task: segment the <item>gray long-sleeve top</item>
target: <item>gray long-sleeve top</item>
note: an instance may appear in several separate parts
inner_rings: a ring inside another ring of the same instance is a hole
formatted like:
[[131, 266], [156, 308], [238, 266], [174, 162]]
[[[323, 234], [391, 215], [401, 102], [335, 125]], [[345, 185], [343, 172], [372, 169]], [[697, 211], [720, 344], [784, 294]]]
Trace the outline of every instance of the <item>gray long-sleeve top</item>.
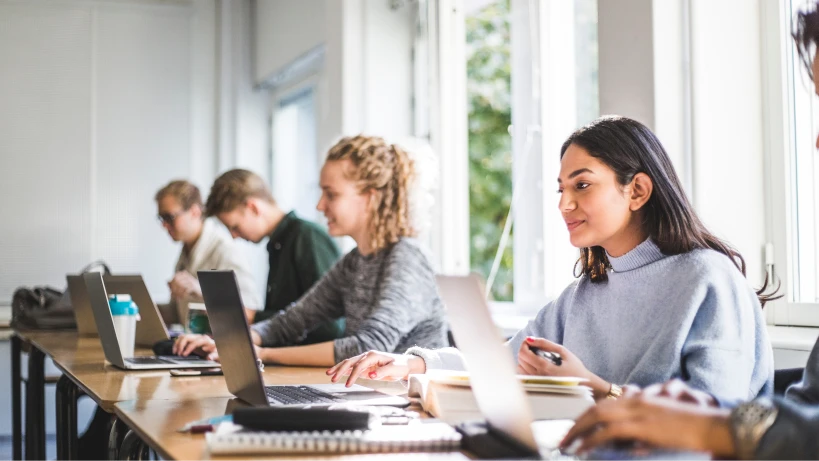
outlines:
[[802, 381], [792, 386], [788, 389], [784, 398], [777, 398], [774, 403], [778, 408], [778, 414], [775, 421], [762, 438], [757, 446], [756, 459], [819, 459], [819, 400], [819, 340], [817, 340], [807, 362]]
[[295, 344], [302, 340], [311, 329], [329, 320], [344, 316], [347, 320], [344, 337], [334, 340], [334, 357], [337, 362], [370, 350], [402, 352], [413, 346], [439, 348], [447, 345], [445, 312], [438, 293], [433, 270], [426, 256], [415, 239], [403, 237], [395, 244], [371, 255], [363, 256], [356, 248], [346, 255], [321, 278], [304, 296], [277, 315], [251, 327], [260, 334], [264, 347], [277, 347]]

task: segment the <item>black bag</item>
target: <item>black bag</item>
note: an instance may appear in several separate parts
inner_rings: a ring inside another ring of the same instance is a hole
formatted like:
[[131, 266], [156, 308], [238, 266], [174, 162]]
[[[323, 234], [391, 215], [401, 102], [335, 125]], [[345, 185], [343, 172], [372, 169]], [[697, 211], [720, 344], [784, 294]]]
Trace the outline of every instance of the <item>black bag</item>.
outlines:
[[[18, 330], [65, 329], [76, 329], [76, 322], [68, 288], [63, 292], [48, 286], [32, 287], [21, 287], [14, 291], [12, 302], [12, 314], [11, 327]], [[82, 269], [81, 273], [89, 272], [97, 267], [101, 267], [104, 274], [111, 274], [110, 268], [102, 261], [95, 261]]]

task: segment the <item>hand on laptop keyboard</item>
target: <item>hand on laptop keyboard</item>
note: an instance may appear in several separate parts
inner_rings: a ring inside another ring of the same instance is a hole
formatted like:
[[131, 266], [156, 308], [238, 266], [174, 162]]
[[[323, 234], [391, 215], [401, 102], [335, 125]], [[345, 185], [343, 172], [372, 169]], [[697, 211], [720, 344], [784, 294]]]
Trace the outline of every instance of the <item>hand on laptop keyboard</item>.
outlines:
[[201, 350], [201, 356], [207, 356], [216, 351], [216, 345], [212, 338], [206, 335], [190, 334], [178, 336], [173, 345], [172, 352], [177, 355], [186, 356]]
[[350, 375], [346, 382], [347, 387], [352, 386], [359, 377], [391, 381], [406, 379], [409, 374], [424, 373], [426, 369], [425, 362], [419, 357], [413, 355], [395, 354], [376, 351], [371, 351], [345, 360], [327, 370], [326, 374], [331, 376], [331, 382], [335, 383], [339, 381], [342, 376]]

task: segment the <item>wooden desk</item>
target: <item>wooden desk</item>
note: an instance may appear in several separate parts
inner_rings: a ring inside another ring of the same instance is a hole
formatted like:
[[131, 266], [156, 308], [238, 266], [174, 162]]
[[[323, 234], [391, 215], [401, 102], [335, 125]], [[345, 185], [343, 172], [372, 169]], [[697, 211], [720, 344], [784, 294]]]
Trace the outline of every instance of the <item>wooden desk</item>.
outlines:
[[[138, 400], [118, 403], [114, 405], [116, 415], [125, 423], [162, 458], [178, 460], [211, 459], [206, 450], [204, 434], [194, 434], [180, 433], [175, 431], [190, 421], [224, 415], [231, 398], [208, 398], [172, 401], [168, 400]], [[380, 460], [417, 459], [448, 460], [466, 460], [470, 458], [459, 452], [427, 453], [368, 454], [328, 455], [320, 458], [310, 454], [309, 459], [346, 459], [367, 457]], [[293, 455], [278, 459], [289, 459], [307, 460], [304, 455]]]
[[[19, 335], [45, 355], [51, 357], [54, 363], [80, 390], [91, 398], [103, 409], [108, 412], [113, 412], [113, 406], [116, 402], [140, 398], [151, 399], [179, 399], [181, 395], [195, 393], [201, 397], [222, 396], [230, 396], [222, 376], [195, 378], [172, 378], [167, 370], [131, 371], [122, 370], [106, 363], [98, 338], [90, 337], [80, 337], [74, 332], [26, 332]], [[137, 349], [136, 355], [151, 355], [151, 351], [147, 348]]]
[[[44, 357], [48, 355], [64, 374], [57, 383], [56, 405], [57, 419], [57, 453], [59, 459], [75, 459], [77, 452], [77, 400], [82, 393], [87, 395], [106, 412], [113, 413], [115, 402], [136, 399], [182, 399], [186, 396], [207, 397], [231, 397], [222, 376], [195, 378], [172, 378], [167, 370], [135, 371], [125, 371], [105, 363], [104, 355], [98, 337], [80, 337], [76, 332], [38, 332], [18, 332], [19, 339], [30, 344], [35, 360], [30, 363], [28, 392], [33, 398], [27, 398], [26, 440], [31, 433], [33, 437], [31, 445], [27, 440], [27, 458], [36, 457], [42, 450], [37, 449], [44, 439], [43, 390], [42, 370]], [[151, 355], [151, 351], [146, 348], [136, 350], [136, 355]]]
[[[89, 396], [105, 411], [114, 413], [162, 457], [170, 459], [202, 459], [205, 455], [204, 437], [177, 433], [176, 429], [193, 420], [225, 414], [228, 401], [234, 400], [222, 376], [194, 377], [171, 377], [167, 370], [125, 371], [104, 362], [104, 356], [98, 337], [79, 337], [76, 332], [22, 332], [17, 335], [42, 354], [51, 357], [55, 364], [63, 373], [57, 387], [58, 459], [76, 459], [77, 431], [76, 400], [82, 392]], [[323, 368], [266, 366], [263, 374], [264, 384], [308, 384], [327, 383], [328, 379]], [[362, 384], [396, 395], [405, 392], [401, 384], [362, 380]], [[467, 459], [458, 453], [423, 454], [424, 458]], [[149, 349], [137, 349], [137, 355], [151, 355]]]

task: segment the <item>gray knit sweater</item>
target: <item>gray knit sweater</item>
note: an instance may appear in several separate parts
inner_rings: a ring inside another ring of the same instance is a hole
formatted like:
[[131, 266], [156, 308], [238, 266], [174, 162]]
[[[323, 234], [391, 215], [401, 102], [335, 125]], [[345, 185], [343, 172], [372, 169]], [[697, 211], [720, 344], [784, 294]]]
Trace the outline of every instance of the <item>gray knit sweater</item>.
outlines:
[[276, 316], [252, 326], [259, 334], [265, 347], [278, 347], [296, 344], [315, 326], [343, 316], [347, 319], [344, 337], [334, 340], [334, 357], [336, 362], [370, 350], [401, 352], [412, 346], [435, 348], [446, 346], [446, 325], [444, 308], [439, 298], [433, 270], [426, 256], [415, 239], [403, 238], [395, 244], [372, 255], [364, 256], [356, 248], [346, 255], [321, 278], [305, 295]]

